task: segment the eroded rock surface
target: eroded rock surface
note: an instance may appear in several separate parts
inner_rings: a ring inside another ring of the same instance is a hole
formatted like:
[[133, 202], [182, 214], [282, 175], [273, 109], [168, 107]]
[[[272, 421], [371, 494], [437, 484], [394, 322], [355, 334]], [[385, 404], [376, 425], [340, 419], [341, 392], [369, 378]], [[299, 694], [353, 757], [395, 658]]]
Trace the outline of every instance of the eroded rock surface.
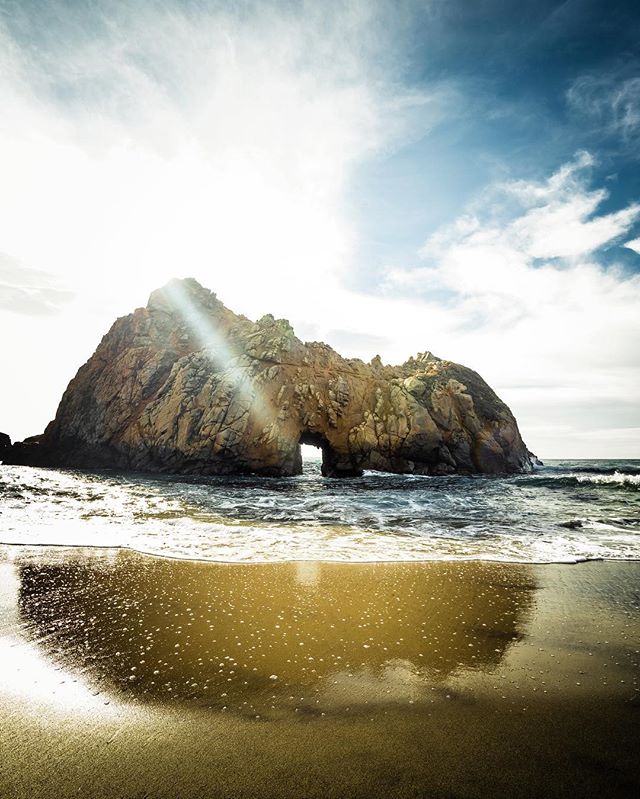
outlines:
[[384, 366], [377, 356], [368, 364], [356, 359], [345, 359], [324, 343], [299, 341], [288, 322], [266, 315], [255, 323], [230, 311], [213, 294], [191, 279], [173, 282], [151, 294], [147, 307], [117, 320], [65, 391], [55, 417], [43, 435], [13, 446], [4, 462], [119, 468], [209, 474], [250, 472], [266, 475], [293, 475], [301, 472], [300, 442], [319, 445], [323, 452], [323, 473], [332, 476], [358, 475], [365, 469], [421, 474], [518, 472], [531, 469], [530, 457], [511, 412], [476, 372], [425, 352], [399, 366]]

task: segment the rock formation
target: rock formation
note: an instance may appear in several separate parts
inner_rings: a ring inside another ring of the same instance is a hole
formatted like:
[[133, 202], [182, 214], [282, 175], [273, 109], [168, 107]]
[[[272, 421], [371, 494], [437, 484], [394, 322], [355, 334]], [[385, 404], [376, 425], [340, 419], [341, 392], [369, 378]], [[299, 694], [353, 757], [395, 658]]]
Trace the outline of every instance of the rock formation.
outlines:
[[4, 454], [11, 446], [11, 441], [10, 437], [6, 434], [0, 432], [0, 459], [1, 461]]
[[425, 352], [399, 366], [384, 366], [378, 356], [368, 364], [356, 359], [344, 359], [326, 344], [300, 342], [288, 322], [267, 314], [255, 323], [230, 311], [213, 294], [191, 279], [175, 281], [152, 293], [147, 306], [117, 320], [65, 391], [55, 418], [42, 435], [12, 446], [4, 462], [85, 467], [105, 467], [204, 474], [253, 473], [263, 475], [294, 475], [301, 472], [301, 442], [321, 447], [324, 476], [354, 476], [366, 469], [421, 474], [522, 472], [531, 469], [530, 458], [512, 413], [476, 372]]

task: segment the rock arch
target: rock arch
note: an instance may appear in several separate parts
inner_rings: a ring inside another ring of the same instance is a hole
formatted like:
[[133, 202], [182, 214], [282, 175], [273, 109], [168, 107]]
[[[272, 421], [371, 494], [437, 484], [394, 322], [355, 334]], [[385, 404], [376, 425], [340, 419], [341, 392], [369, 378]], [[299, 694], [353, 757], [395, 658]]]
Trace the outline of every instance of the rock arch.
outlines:
[[116, 321], [87, 363], [83, 365], [64, 393], [55, 418], [42, 436], [13, 446], [3, 453], [4, 462], [119, 468], [211, 474], [252, 473], [267, 475], [295, 475], [301, 470], [300, 442], [320, 443], [323, 454], [323, 473], [329, 476], [353, 476], [366, 469], [426, 474], [529, 471], [531, 460], [512, 413], [476, 372], [425, 352], [399, 366], [385, 366], [377, 356], [368, 364], [356, 359], [345, 359], [324, 343], [299, 341], [288, 322], [266, 315], [255, 323], [230, 311], [215, 296], [192, 279], [172, 282], [151, 294], [148, 305]]

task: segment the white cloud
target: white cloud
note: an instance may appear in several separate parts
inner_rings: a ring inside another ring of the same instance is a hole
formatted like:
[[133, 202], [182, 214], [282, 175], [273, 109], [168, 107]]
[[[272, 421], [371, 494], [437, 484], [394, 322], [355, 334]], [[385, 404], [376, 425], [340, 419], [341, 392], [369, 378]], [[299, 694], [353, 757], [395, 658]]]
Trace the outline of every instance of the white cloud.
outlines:
[[640, 255], [640, 238], [636, 238], [625, 243], [624, 246], [625, 247], [632, 250]]
[[567, 91], [567, 100], [572, 109], [598, 122], [604, 132], [619, 134], [623, 140], [630, 144], [636, 144], [640, 131], [640, 76], [626, 76], [619, 71], [579, 76]]
[[[33, 93], [32, 64], [13, 54], [12, 82], [3, 87], [3, 108], [6, 113], [1, 142], [3, 186], [0, 196], [0, 213], [5, 223], [0, 246], [41, 269], [53, 271], [86, 290], [137, 296], [177, 272], [197, 271], [224, 292], [231, 273], [248, 263], [261, 264], [251, 275], [261, 283], [267, 271], [282, 279], [295, 277], [300, 253], [311, 250], [315, 264], [342, 262], [350, 243], [337, 209], [349, 165], [381, 142], [376, 113], [378, 99], [356, 76], [345, 84], [315, 70], [295, 72], [301, 53], [300, 29], [295, 24], [262, 37], [223, 18], [200, 27], [178, 17], [169, 31], [163, 18], [146, 29], [143, 22], [113, 40], [100, 40], [52, 60], [54, 84], [65, 75], [78, 76], [67, 88], [73, 100], [67, 107], [45, 102]], [[167, 93], [165, 83], [185, 76], [207, 75], [202, 82], [187, 80], [176, 87], [179, 99]], [[163, 81], [155, 81], [145, 62], [156, 66], [164, 51]], [[90, 94], [94, 82], [100, 89], [97, 97]]]
[[322, 8], [306, 4], [301, 12], [281, 10], [277, 4], [256, 4], [251, 13], [139, 5], [133, 15], [121, 4], [93, 36], [78, 36], [73, 30], [31, 48], [16, 45], [7, 29], [0, 31], [0, 98], [4, 116], [0, 131], [0, 219], [0, 247], [39, 269], [56, 273], [73, 289], [123, 310], [133, 302], [142, 302], [151, 288], [176, 275], [195, 275], [245, 312], [258, 310], [245, 291], [248, 279], [260, 300], [306, 289], [310, 275], [341, 276], [350, 263], [354, 239], [343, 196], [355, 166], [382, 148], [403, 139], [417, 116], [423, 129], [440, 114], [440, 92], [427, 96], [395, 86], [389, 45], [394, 36], [393, 3], [353, 2]]
[[16, 259], [0, 251], [0, 309], [14, 313], [33, 315], [48, 315], [58, 313], [72, 298], [72, 293], [59, 288], [53, 275], [26, 267]]
[[[424, 300], [426, 316], [447, 301], [451, 311], [444, 328], [449, 343], [443, 354], [462, 352], [467, 362], [477, 368], [512, 404], [526, 435], [528, 425], [534, 433], [530, 446], [554, 455], [571, 453], [592, 456], [586, 449], [585, 429], [610, 428], [622, 405], [630, 400], [640, 407], [640, 275], [628, 275], [618, 266], [603, 266], [597, 251], [624, 237], [640, 217], [640, 206], [633, 204], [614, 213], [597, 214], [606, 192], [589, 188], [584, 173], [591, 161], [583, 154], [543, 182], [508, 182], [488, 188], [467, 213], [429, 237], [420, 254], [426, 263], [411, 269], [390, 271], [385, 290], [398, 297], [419, 295]], [[640, 451], [640, 439], [630, 426], [631, 441], [623, 449]], [[562, 426], [561, 445], [555, 442], [551, 430]], [[539, 420], [544, 413], [550, 435]]]

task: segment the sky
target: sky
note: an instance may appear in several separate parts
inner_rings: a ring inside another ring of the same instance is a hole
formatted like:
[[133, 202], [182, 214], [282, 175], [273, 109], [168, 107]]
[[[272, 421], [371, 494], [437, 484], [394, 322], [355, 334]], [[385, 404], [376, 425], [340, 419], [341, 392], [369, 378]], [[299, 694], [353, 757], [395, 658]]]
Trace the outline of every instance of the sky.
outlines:
[[146, 304], [149, 293], [173, 277], [194, 276], [233, 310], [255, 319], [268, 312], [289, 319], [302, 340], [324, 340], [345, 356], [399, 363], [424, 349], [477, 370], [510, 406], [530, 449], [543, 458], [639, 458], [640, 452], [640, 12], [636, 3], [613, 0], [365, 0], [197, 2], [0, 0], [0, 428], [15, 440], [43, 431], [68, 383], [116, 318]]

